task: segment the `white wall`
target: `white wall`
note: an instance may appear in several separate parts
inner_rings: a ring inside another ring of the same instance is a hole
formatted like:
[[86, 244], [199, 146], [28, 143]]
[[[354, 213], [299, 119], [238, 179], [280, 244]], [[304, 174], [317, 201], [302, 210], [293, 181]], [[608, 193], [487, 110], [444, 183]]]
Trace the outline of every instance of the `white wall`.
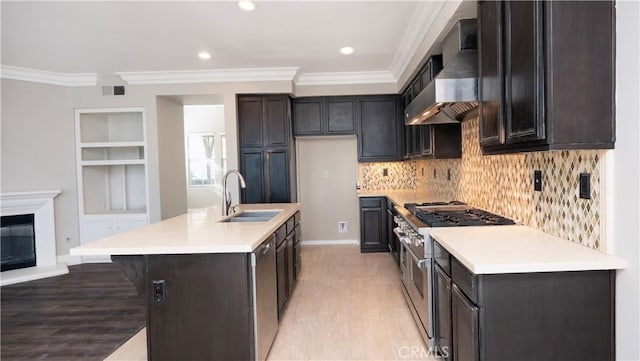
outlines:
[[640, 191], [640, 108], [639, 104], [640, 88], [640, 3], [636, 1], [617, 1], [616, 88], [616, 144], [607, 161], [611, 163], [606, 176], [612, 183], [606, 196], [609, 203], [607, 217], [614, 254], [628, 262], [628, 268], [617, 273], [616, 290], [616, 356], [618, 360], [640, 360]]
[[[224, 105], [198, 105], [194, 106], [184, 106], [185, 134], [192, 133], [200, 133], [211, 132], [215, 133], [215, 139], [214, 152], [217, 156], [221, 154], [221, 146], [220, 135], [225, 133], [224, 110]], [[221, 205], [222, 201], [222, 192], [220, 186], [187, 186], [187, 200], [189, 209], [207, 207], [213, 205]]]
[[185, 147], [183, 133], [184, 135], [183, 105], [168, 97], [157, 97], [156, 101], [157, 111], [159, 173], [159, 181], [161, 213], [161, 220], [187, 213], [187, 197], [185, 171], [185, 158], [184, 153]]
[[0, 192], [7, 192], [54, 190], [58, 189], [63, 192], [54, 199], [57, 254], [68, 254], [69, 249], [79, 244], [78, 203], [76, 186], [74, 113], [72, 108], [71, 90], [66, 87], [2, 79], [1, 83], [0, 169], [1, 175]]
[[[302, 238], [305, 242], [310, 241], [359, 240], [359, 207], [355, 185], [357, 181], [357, 142], [355, 137], [333, 137], [311, 138], [298, 137], [296, 141], [297, 152], [298, 188], [298, 201], [302, 203], [301, 215], [302, 229]], [[348, 233], [338, 233], [338, 221], [348, 221]]]

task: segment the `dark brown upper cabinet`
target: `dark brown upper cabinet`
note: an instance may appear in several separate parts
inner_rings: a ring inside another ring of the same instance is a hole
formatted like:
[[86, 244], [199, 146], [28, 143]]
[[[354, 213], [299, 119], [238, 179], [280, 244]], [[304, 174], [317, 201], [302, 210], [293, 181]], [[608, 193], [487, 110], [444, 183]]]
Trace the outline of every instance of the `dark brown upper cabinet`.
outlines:
[[614, 115], [615, 33], [615, 20], [614, 3], [607, 1], [572, 1], [562, 2], [540, 1], [478, 1], [480, 143], [485, 154], [546, 150], [613, 148], [615, 139]]
[[449, 124], [426, 125], [414, 126], [405, 126], [405, 145], [406, 157], [411, 158], [434, 158], [439, 159], [460, 158], [462, 154], [462, 146], [461, 127], [460, 123], [453, 123]]
[[240, 139], [240, 147], [287, 147], [289, 144], [289, 139], [291, 135], [290, 126], [290, 104], [288, 96], [284, 95], [270, 95], [248, 96], [243, 95], [238, 97], [238, 119]]
[[344, 135], [348, 135], [355, 134], [356, 130], [357, 97], [314, 97], [312, 98], [297, 98], [293, 100], [293, 132], [294, 136]]
[[357, 101], [357, 109], [358, 161], [361, 162], [394, 161], [403, 159], [404, 153], [403, 141], [404, 137], [402, 110], [402, 100], [400, 96], [396, 95], [383, 95], [379, 96], [367, 96], [359, 97]]

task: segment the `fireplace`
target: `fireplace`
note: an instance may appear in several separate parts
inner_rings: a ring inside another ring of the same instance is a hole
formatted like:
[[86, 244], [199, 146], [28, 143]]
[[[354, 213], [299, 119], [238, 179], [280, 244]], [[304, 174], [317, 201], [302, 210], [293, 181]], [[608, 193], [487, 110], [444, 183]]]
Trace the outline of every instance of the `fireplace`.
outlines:
[[61, 191], [29, 191], [27, 192], [14, 192], [0, 193], [0, 210], [2, 238], [1, 247], [2, 272], [0, 272], [0, 286], [3, 286], [68, 273], [68, 268], [64, 263], [57, 263], [55, 224], [54, 199]]
[[24, 214], [20, 215], [4, 216], [0, 217], [0, 271], [4, 272], [10, 270], [36, 266], [34, 214]]

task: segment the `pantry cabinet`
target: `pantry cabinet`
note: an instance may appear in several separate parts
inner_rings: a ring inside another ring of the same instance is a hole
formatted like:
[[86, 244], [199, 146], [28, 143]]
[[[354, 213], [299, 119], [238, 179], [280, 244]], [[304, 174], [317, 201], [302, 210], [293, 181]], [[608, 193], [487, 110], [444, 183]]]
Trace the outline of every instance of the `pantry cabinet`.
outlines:
[[295, 200], [295, 164], [291, 131], [290, 101], [288, 95], [240, 95], [238, 99], [238, 117], [240, 152], [240, 170], [246, 180], [246, 188], [241, 190], [241, 203], [287, 203]]
[[485, 154], [564, 149], [613, 148], [615, 138], [614, 117], [615, 31], [615, 14], [614, 1], [478, 1], [480, 133], [480, 143]]

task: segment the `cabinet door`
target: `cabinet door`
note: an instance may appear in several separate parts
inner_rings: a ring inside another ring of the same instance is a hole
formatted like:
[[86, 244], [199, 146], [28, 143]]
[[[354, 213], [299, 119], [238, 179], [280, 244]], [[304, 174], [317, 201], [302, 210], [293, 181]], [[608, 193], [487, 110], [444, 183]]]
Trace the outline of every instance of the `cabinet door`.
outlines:
[[267, 193], [264, 201], [268, 203], [286, 203], [290, 202], [289, 165], [289, 152], [285, 149], [271, 149], [266, 151], [266, 187]]
[[340, 97], [330, 98], [326, 99], [327, 121], [327, 126], [326, 130], [327, 134], [354, 134], [356, 129], [355, 127], [356, 113], [356, 98]]
[[265, 135], [264, 140], [264, 145], [268, 147], [280, 147], [288, 146], [291, 132], [290, 130], [289, 111], [289, 100], [287, 96], [282, 96], [265, 96], [263, 99], [264, 131]]
[[452, 337], [451, 306], [451, 280], [438, 264], [435, 267], [436, 272], [435, 289], [436, 304], [435, 308], [436, 310], [435, 314], [436, 336], [437, 346], [443, 359], [448, 361], [453, 360]]
[[323, 126], [324, 112], [324, 102], [322, 98], [305, 98], [301, 99], [295, 99], [292, 104], [293, 112], [293, 135], [322, 135], [324, 132]]
[[[362, 198], [360, 201], [360, 214], [361, 232], [360, 239], [361, 252], [383, 252], [388, 251], [387, 242], [387, 237], [386, 202], [385, 198]], [[369, 205], [375, 204], [374, 207]]]
[[299, 224], [295, 226], [294, 233], [294, 279], [297, 281], [299, 278], [299, 274], [301, 270], [301, 225]]
[[383, 97], [373, 97], [361, 98], [358, 102], [359, 123], [358, 128], [358, 159], [361, 162], [374, 161], [385, 161], [400, 160], [402, 157], [402, 140], [401, 134], [402, 130], [401, 117], [398, 98], [394, 96], [387, 96]]
[[277, 285], [278, 314], [280, 320], [282, 317], [282, 312], [286, 304], [288, 295], [287, 291], [288, 287], [288, 280], [287, 249], [287, 242], [283, 242], [276, 250], [276, 263]]
[[241, 170], [246, 182], [246, 188], [241, 189], [241, 193], [242, 203], [260, 203], [264, 202], [264, 173], [264, 152], [259, 149], [257, 150], [242, 150], [241, 155]]
[[114, 219], [113, 224], [113, 233], [114, 235], [147, 225], [149, 223], [144, 219], [135, 219], [133, 218], [129, 219], [123, 218], [121, 219]]
[[262, 117], [263, 115], [262, 102], [260, 97], [241, 96], [243, 97], [238, 97], [238, 115], [240, 146], [243, 147], [259, 147], [263, 145], [263, 121]]
[[287, 278], [288, 276], [287, 285], [287, 294], [289, 297], [292, 295], [295, 284], [295, 254], [294, 250], [295, 234], [296, 233], [292, 232], [287, 236], [286, 242], [287, 254]]
[[421, 126], [420, 143], [420, 153], [423, 155], [433, 155], [433, 130], [432, 126]]
[[543, 92], [544, 66], [542, 54], [542, 1], [513, 1], [504, 3], [505, 9], [505, 25], [506, 35], [505, 39], [506, 59], [505, 89], [507, 109], [506, 138], [506, 143], [515, 143], [545, 139], [545, 128]]
[[498, 145], [504, 143], [504, 121], [503, 90], [504, 84], [503, 77], [502, 50], [502, 1], [478, 1], [478, 37], [479, 59], [479, 108], [480, 130], [480, 142], [482, 146]]
[[475, 361], [479, 360], [479, 331], [478, 308], [471, 303], [455, 284], [452, 286], [452, 328], [453, 356], [453, 360], [466, 361]]
[[80, 225], [81, 229], [81, 242], [82, 244], [94, 241], [108, 237], [113, 235], [113, 222], [111, 217], [82, 217], [82, 221]]

